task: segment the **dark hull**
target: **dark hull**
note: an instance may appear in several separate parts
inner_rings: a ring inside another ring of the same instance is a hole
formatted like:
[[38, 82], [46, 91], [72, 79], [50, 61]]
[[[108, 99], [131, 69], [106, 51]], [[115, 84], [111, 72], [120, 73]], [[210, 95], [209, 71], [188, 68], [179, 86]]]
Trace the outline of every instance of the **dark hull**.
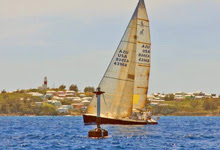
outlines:
[[[134, 120], [116, 119], [106, 118], [100, 117], [100, 123], [103, 124], [111, 124], [126, 125], [150, 125], [159, 124], [155, 121], [142, 121]], [[96, 116], [88, 115], [84, 114], [83, 117], [85, 126], [86, 125], [96, 124], [96, 118], [97, 118]]]

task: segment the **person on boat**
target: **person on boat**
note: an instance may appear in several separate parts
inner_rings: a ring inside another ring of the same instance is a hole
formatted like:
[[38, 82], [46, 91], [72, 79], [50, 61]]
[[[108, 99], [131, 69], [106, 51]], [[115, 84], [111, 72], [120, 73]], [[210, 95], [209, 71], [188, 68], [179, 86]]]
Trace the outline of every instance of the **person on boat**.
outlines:
[[150, 111], [148, 109], [147, 114], [147, 119], [150, 120], [151, 119], [151, 115], [152, 115]]
[[137, 120], [138, 120], [138, 118], [137, 113], [135, 113], [133, 112], [130, 117], [130, 119]]
[[137, 112], [138, 120], [142, 120], [142, 115], [140, 112], [138, 114]]
[[143, 120], [147, 120], [148, 116], [147, 118], [147, 112], [143, 112], [143, 118], [142, 116]]

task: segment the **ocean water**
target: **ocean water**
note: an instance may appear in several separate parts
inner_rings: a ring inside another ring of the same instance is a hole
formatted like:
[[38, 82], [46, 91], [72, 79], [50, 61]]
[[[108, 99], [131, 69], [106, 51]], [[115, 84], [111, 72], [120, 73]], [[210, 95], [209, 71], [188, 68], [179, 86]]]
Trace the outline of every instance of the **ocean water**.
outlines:
[[196, 150], [196, 149], [203, 150], [220, 149], [220, 117], [161, 117], [158, 125], [138, 126], [103, 125], [102, 126], [103, 128], [108, 130], [110, 136], [105, 139], [96, 140], [88, 138], [88, 131], [96, 127], [94, 126], [84, 126], [82, 117], [0, 117], [0, 150], [9, 149], [13, 150], [20, 149], [34, 150], [47, 149], [55, 150], [58, 149], [108, 149], [112, 150], [119, 149], [145, 149], [166, 150], [170, 149], [175, 150], [175, 149]]

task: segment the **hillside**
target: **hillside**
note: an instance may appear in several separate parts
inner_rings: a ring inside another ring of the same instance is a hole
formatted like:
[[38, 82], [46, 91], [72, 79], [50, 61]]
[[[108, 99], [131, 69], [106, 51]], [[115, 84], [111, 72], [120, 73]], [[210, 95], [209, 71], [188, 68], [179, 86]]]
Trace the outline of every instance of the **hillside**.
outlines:
[[[203, 99], [193, 100], [171, 101], [167, 101], [161, 102], [162, 106], [159, 105], [154, 107], [150, 106], [149, 107], [155, 116], [156, 115], [175, 116], [220, 116], [220, 100], [219, 98], [217, 99]], [[167, 106], [163, 106], [164, 104], [168, 104]]]

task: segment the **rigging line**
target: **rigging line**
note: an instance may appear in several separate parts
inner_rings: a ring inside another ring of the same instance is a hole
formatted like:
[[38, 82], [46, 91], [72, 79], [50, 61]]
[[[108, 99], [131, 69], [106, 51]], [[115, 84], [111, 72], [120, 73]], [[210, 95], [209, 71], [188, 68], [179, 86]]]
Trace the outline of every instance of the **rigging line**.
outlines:
[[126, 81], [130, 82], [134, 82], [134, 81], [122, 79], [112, 77], [104, 76], [104, 77], [117, 80]]
[[103, 92], [102, 96], [103, 94], [104, 103], [107, 105], [104, 94]]

